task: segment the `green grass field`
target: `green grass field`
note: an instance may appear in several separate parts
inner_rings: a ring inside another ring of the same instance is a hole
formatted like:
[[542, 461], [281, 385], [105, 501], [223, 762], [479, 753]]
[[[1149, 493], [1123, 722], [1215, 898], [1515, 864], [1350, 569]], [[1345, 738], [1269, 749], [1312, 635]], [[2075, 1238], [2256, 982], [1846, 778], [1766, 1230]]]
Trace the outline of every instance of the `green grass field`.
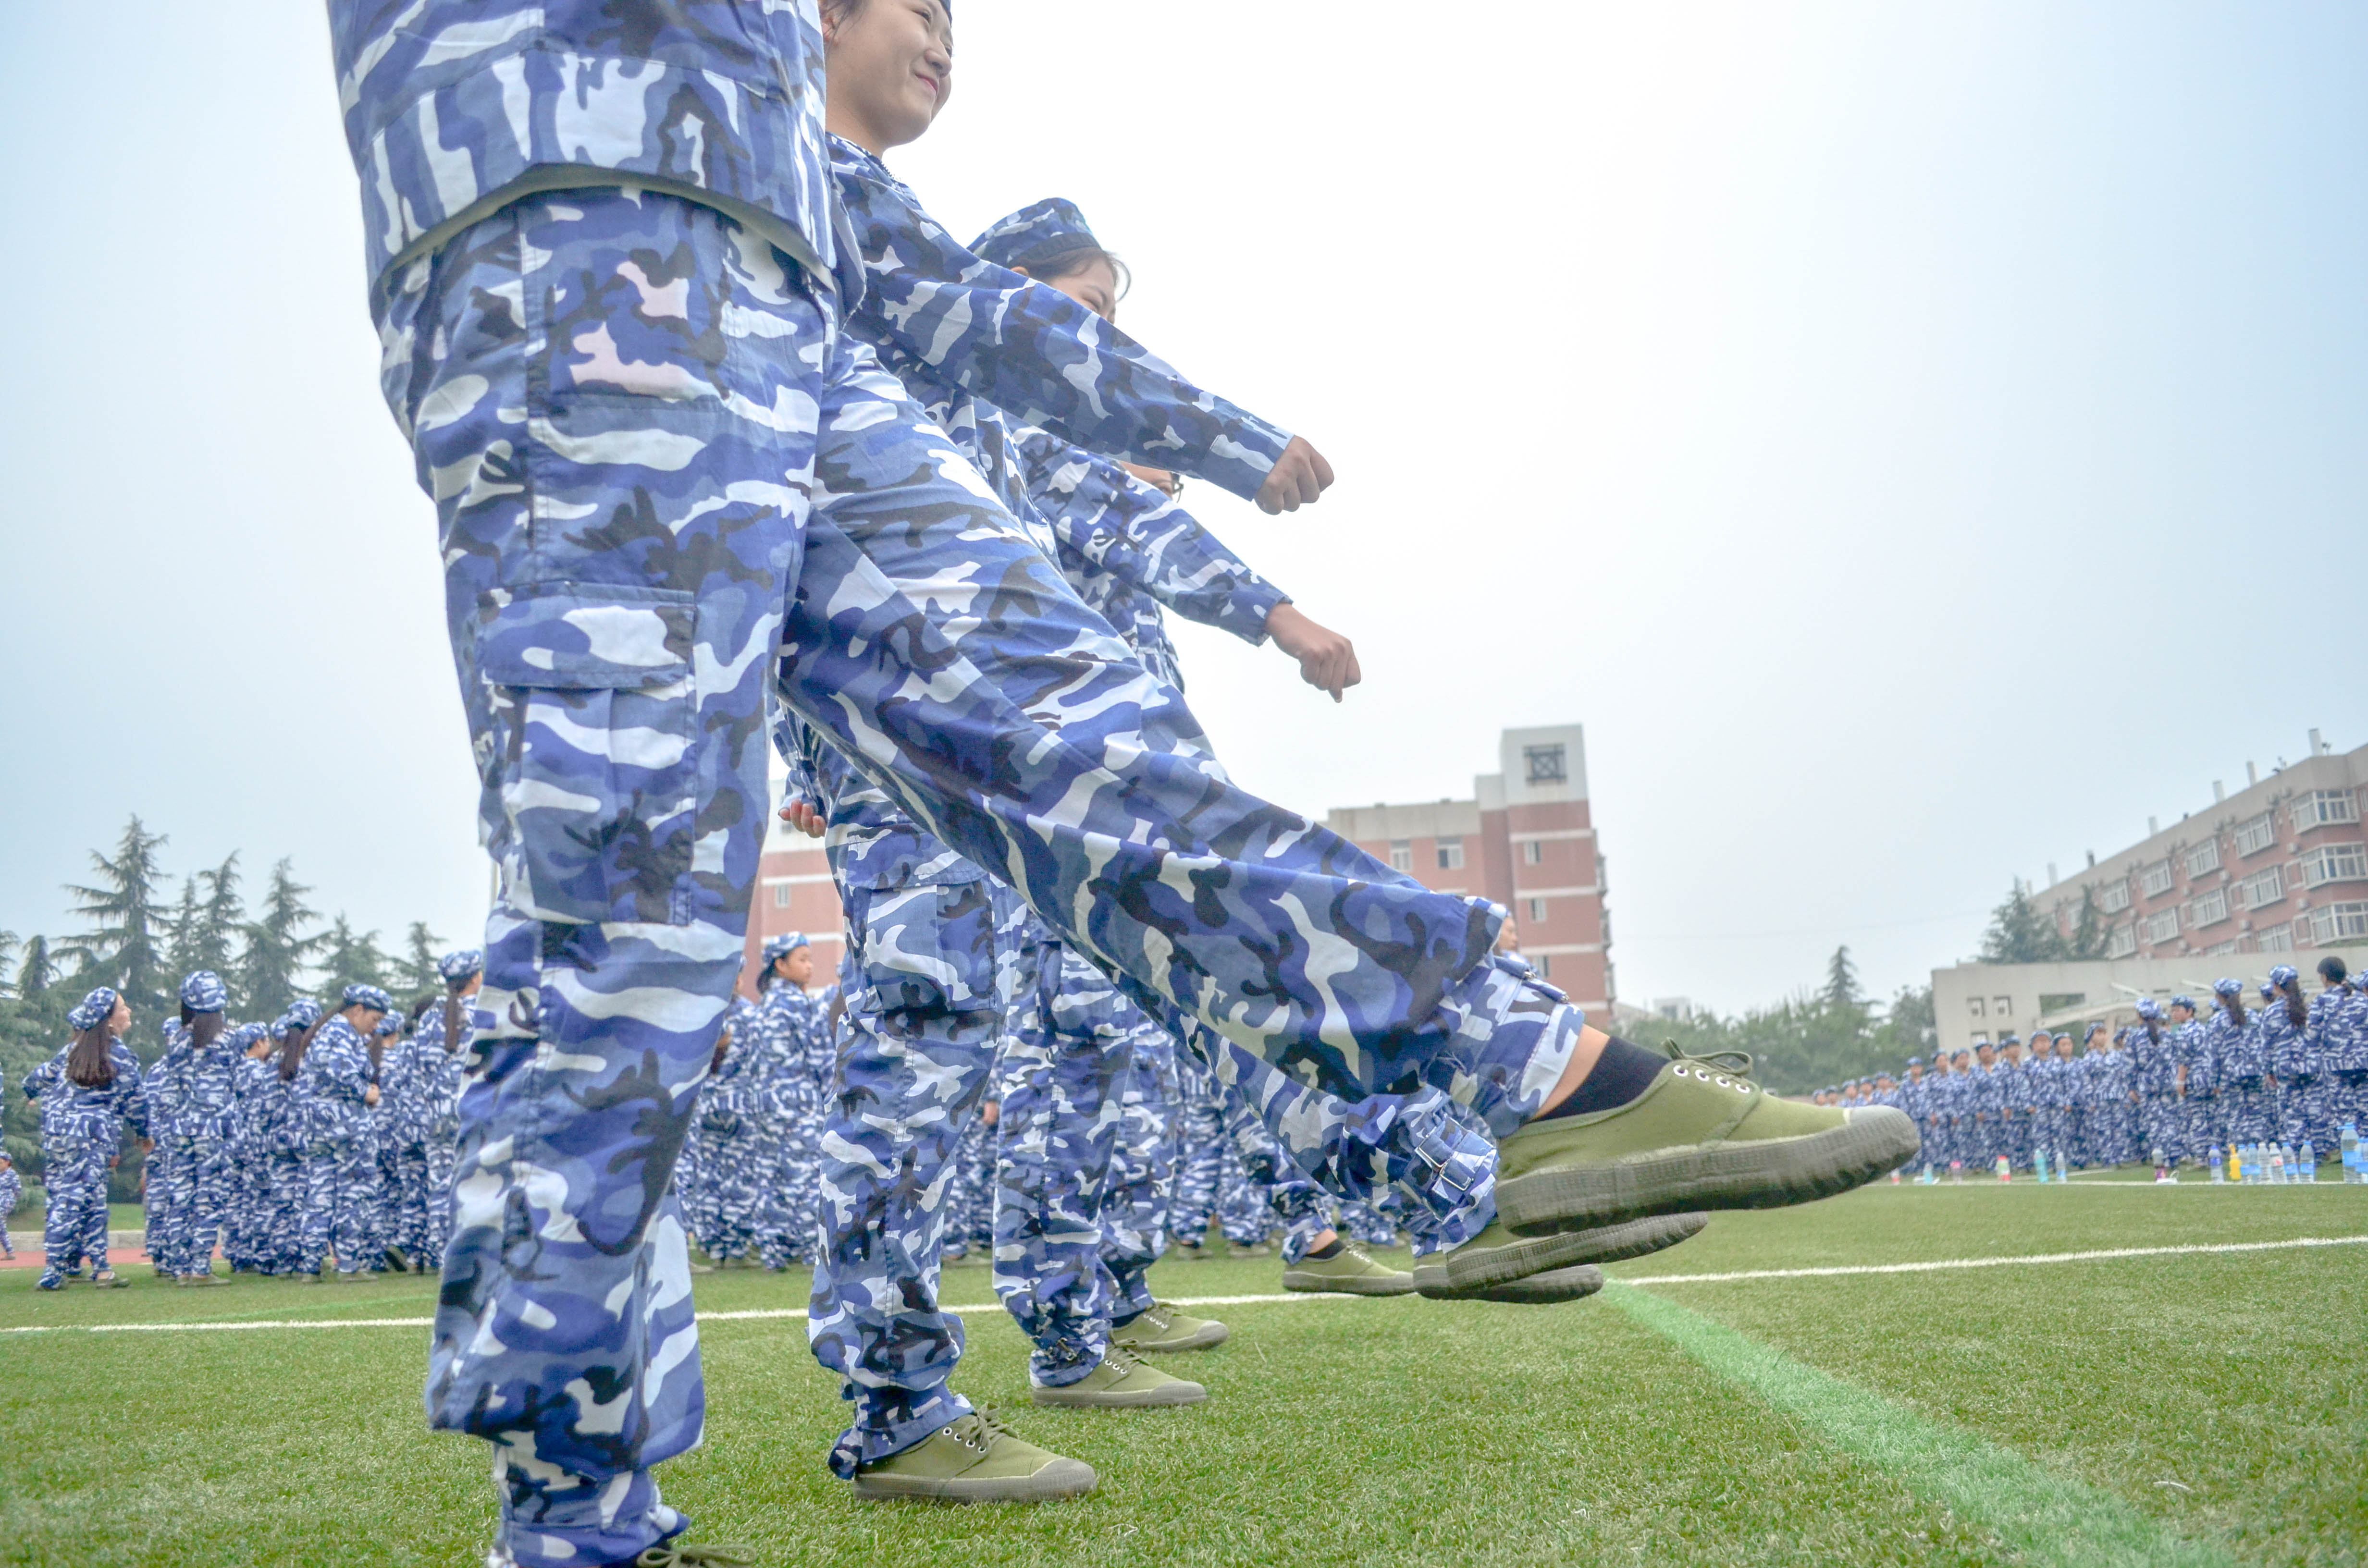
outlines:
[[[706, 1445], [665, 1471], [666, 1496], [696, 1517], [698, 1540], [747, 1543], [766, 1563], [2351, 1563], [2368, 1560], [2368, 1245], [2186, 1254], [1905, 1273], [1674, 1282], [1668, 1276], [2368, 1235], [2368, 1189], [2016, 1186], [1873, 1189], [1800, 1210], [1725, 1216], [1684, 1247], [1611, 1271], [1649, 1282], [1556, 1309], [1314, 1297], [1209, 1308], [1234, 1326], [1230, 1344], [1170, 1363], [1210, 1386], [1210, 1403], [1186, 1411], [1060, 1413], [1027, 1405], [1023, 1337], [997, 1310], [975, 1311], [960, 1387], [1034, 1439], [1091, 1461], [1104, 1479], [1088, 1499], [1031, 1509], [853, 1505], [821, 1463], [842, 1408], [795, 1319], [712, 1322], [701, 1333], [711, 1408]], [[129, 1291], [36, 1294], [30, 1270], [0, 1277], [0, 1561], [44, 1563], [464, 1563], [484, 1541], [491, 1501], [479, 1447], [422, 1428], [423, 1330], [405, 1326], [87, 1333], [91, 1325], [424, 1316], [433, 1281], [313, 1289], [258, 1280], [200, 1294], [169, 1290], [138, 1268]], [[1275, 1294], [1277, 1263], [1164, 1264], [1155, 1283], [1171, 1298]], [[734, 1271], [700, 1278], [708, 1311], [803, 1307], [803, 1279]], [[991, 1301], [984, 1269], [950, 1271], [950, 1302]]]

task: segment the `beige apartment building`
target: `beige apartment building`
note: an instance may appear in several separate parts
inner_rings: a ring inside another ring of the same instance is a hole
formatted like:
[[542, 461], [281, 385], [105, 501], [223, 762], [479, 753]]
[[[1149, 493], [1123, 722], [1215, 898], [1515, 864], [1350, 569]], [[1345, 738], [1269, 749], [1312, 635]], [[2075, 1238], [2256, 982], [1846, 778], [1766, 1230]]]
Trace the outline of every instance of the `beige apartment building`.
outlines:
[[2213, 802], [2164, 829], [2152, 820], [2145, 841], [2062, 879], [2034, 896], [2067, 937], [2078, 925], [2085, 898], [2092, 898], [2108, 929], [2108, 960], [2297, 953], [2368, 940], [2368, 834], [2362, 825], [2362, 802], [2368, 787], [2368, 745], [2340, 756], [2329, 751], [2313, 730], [2305, 757], [2260, 778], [2248, 763], [2248, 784], [2231, 795], [2215, 782]]
[[1501, 732], [1498, 772], [1476, 776], [1472, 799], [1338, 808], [1327, 814], [1326, 825], [1377, 858], [1438, 891], [1491, 899], [1510, 910], [1520, 929], [1522, 951], [1544, 976], [1583, 1007], [1606, 1014], [1615, 999], [1602, 858], [1589, 812], [1582, 727], [1576, 724]]

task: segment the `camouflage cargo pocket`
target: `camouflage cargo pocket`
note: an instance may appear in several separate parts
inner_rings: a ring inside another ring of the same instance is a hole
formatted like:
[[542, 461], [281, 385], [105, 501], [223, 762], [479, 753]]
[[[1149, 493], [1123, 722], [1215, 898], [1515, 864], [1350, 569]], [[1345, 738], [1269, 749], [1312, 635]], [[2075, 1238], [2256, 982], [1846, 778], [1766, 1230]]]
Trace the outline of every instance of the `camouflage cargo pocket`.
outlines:
[[539, 918], [564, 923], [688, 923], [700, 765], [691, 653], [698, 616], [693, 596], [687, 591], [560, 582], [488, 592], [481, 602], [479, 665], [488, 689], [495, 726], [495, 780], [507, 842], [496, 846], [516, 906]]

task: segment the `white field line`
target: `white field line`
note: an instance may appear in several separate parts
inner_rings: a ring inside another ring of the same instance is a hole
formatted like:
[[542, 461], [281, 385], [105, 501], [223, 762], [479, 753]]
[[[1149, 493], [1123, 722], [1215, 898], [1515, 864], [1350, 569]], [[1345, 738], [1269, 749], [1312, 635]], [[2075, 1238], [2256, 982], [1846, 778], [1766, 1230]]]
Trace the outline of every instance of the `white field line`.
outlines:
[[[2239, 1244], [2206, 1244], [1886, 1264], [1615, 1278], [1616, 1282], [1632, 1286], [1710, 1283], [1867, 1275], [1894, 1275], [2030, 1265], [2066, 1264], [2167, 1256], [2241, 1254], [2368, 1244], [2368, 1234]], [[427, 1328], [433, 1318], [424, 1317], [233, 1321], [0, 1327], [0, 1335], [227, 1332], [259, 1330], [302, 1330], [377, 1327]], [[1292, 1293], [1165, 1298], [1178, 1306], [1264, 1304], [1360, 1299], [1332, 1292]], [[808, 1310], [783, 1308], [728, 1311], [696, 1314], [701, 1323], [804, 1320]], [[941, 1310], [960, 1313], [1000, 1314], [999, 1302], [948, 1304]]]
[[1710, 1273], [1618, 1277], [1620, 1283], [1639, 1286], [1873, 1275], [1894, 1275], [2030, 1265], [2046, 1265], [2187, 1255], [2219, 1255], [2368, 1244], [2368, 1234], [2247, 1244], [2202, 1244], [2048, 1254], [1950, 1259], [1881, 1265], [1840, 1266]]
[[[327, 1318], [305, 1320], [235, 1320], [203, 1322], [92, 1324], [86, 1325], [32, 1325], [0, 1328], [0, 1335], [29, 1335], [81, 1332], [94, 1334], [135, 1333], [170, 1333], [362, 1328], [429, 1328], [435, 1321], [430, 1316], [394, 1318]], [[1326, 1299], [1323, 1293], [1290, 1293], [1164, 1299], [1170, 1304], [1182, 1306], [1279, 1303]], [[782, 1308], [701, 1312], [695, 1315], [702, 1323], [807, 1319], [809, 1310]], [[944, 1305], [940, 1310], [951, 1312], [1001, 1314], [1000, 1302]]]

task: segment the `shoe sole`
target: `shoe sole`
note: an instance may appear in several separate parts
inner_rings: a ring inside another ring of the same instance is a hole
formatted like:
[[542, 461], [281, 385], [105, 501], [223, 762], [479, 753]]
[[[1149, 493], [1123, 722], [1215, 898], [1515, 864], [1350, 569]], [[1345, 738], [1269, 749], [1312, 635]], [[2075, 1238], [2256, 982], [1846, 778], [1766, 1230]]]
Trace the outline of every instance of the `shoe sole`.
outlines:
[[1787, 1207], [1831, 1197], [1866, 1184], [1899, 1166], [1919, 1151], [1920, 1141], [1911, 1119], [1891, 1108], [1874, 1108], [1827, 1131], [1799, 1138], [1683, 1147], [1634, 1155], [1609, 1165], [1546, 1169], [1500, 1182], [1496, 1194], [1499, 1217], [1516, 1233], [1533, 1236], [1563, 1230], [1604, 1227], [1638, 1219], [1689, 1211]]
[[1037, 1405], [1054, 1408], [1101, 1408], [1119, 1409], [1156, 1408], [1189, 1405], [1205, 1402], [1207, 1395], [1203, 1385], [1179, 1380], [1150, 1389], [1126, 1392], [1113, 1392], [1080, 1394], [1068, 1388], [1030, 1388], [1030, 1401]]
[[1179, 1353], [1207, 1349], [1224, 1343], [1229, 1336], [1229, 1328], [1221, 1322], [1208, 1321], [1190, 1336], [1171, 1341], [1142, 1342], [1112, 1336], [1111, 1344], [1133, 1354], [1158, 1354]]
[[1530, 1305], [1555, 1304], [1582, 1299], [1600, 1291], [1606, 1280], [1600, 1270], [1591, 1266], [1577, 1266], [1535, 1273], [1501, 1284], [1423, 1293], [1435, 1300], [1482, 1301]]
[[1372, 1297], [1396, 1296], [1414, 1293], [1417, 1289], [1416, 1278], [1411, 1274], [1403, 1272], [1376, 1277], [1357, 1277], [1339, 1278], [1287, 1268], [1281, 1278], [1284, 1290], [1309, 1293], [1337, 1293]]
[[1697, 1212], [1648, 1218], [1612, 1226], [1561, 1233], [1477, 1251], [1459, 1250], [1439, 1264], [1418, 1264], [1413, 1275], [1417, 1291], [1428, 1298], [1441, 1300], [1474, 1299], [1473, 1293], [1577, 1265], [1612, 1262], [1658, 1252], [1691, 1238], [1707, 1225], [1708, 1215]]
[[857, 1501], [921, 1500], [964, 1504], [1042, 1502], [1058, 1501], [1092, 1492], [1099, 1479], [1091, 1467], [1081, 1461], [1059, 1458], [1030, 1476], [972, 1480], [859, 1474], [850, 1482], [851, 1494]]

